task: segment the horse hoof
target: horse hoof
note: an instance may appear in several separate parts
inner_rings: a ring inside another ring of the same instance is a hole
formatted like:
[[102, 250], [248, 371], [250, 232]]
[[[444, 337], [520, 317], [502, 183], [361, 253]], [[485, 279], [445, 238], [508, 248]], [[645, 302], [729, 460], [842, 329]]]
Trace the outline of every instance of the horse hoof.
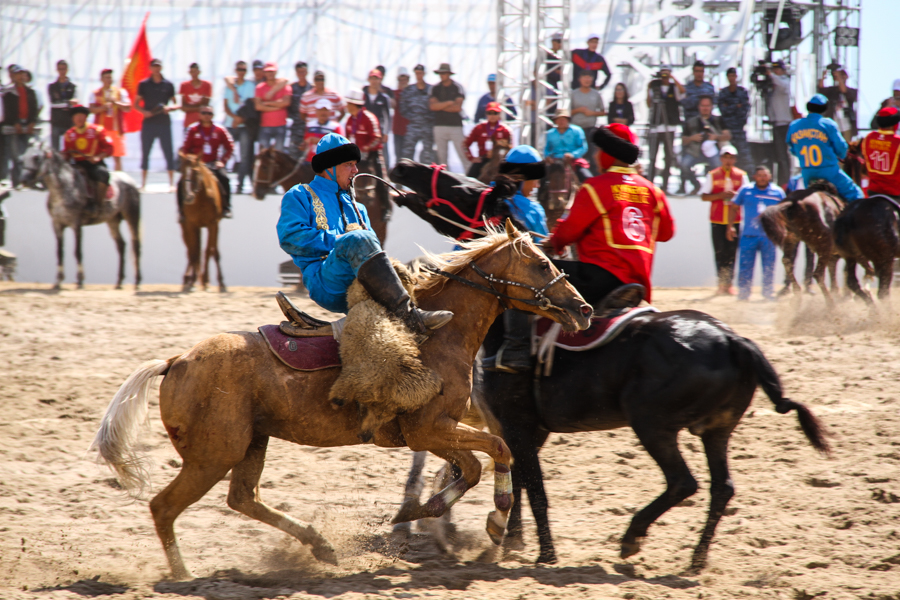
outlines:
[[506, 516], [495, 510], [490, 512], [487, 518], [486, 526], [486, 530], [492, 542], [496, 545], [500, 545], [502, 542], [506, 528], [507, 520]]
[[122, 288], [121, 282], [114, 287], [115, 290], [121, 290]]
[[336, 553], [334, 549], [330, 544], [324, 542], [324, 544], [312, 547], [311, 551], [313, 555], [318, 561], [330, 564], [336, 566], [338, 565], [338, 561]]
[[538, 559], [536, 560], [536, 564], [555, 564], [559, 561], [556, 555], [555, 556], [555, 551], [551, 550], [552, 551], [544, 552], [542, 551], [539, 555]]
[[620, 557], [623, 559], [627, 558], [636, 554], [640, 551], [640, 546], [641, 546], [639, 541], [629, 542], [623, 541], [621, 545]]
[[366, 431], [359, 434], [358, 433], [358, 437], [361, 442], [366, 443], [370, 442], [373, 438], [374, 436], [373, 432], [369, 431]]
[[222, 293], [226, 293], [227, 291], [227, 290], [226, 286], [222, 285], [220, 286], [219, 287], [219, 292]]
[[510, 534], [508, 532], [503, 542], [503, 546], [506, 551], [521, 551], [525, 550], [525, 546], [522, 534]]
[[391, 522], [394, 525], [405, 523], [422, 518], [422, 505], [418, 499], [409, 499], [401, 505], [400, 509]]

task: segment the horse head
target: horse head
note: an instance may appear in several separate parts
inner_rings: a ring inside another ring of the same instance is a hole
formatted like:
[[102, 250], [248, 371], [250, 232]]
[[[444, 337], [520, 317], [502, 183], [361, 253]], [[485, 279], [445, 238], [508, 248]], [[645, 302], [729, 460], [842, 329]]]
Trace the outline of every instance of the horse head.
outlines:
[[183, 154], [181, 164], [181, 182], [184, 204], [191, 204], [195, 201], [197, 193], [199, 190], [202, 178], [200, 174], [200, 169], [202, 164], [198, 155]]
[[255, 159], [252, 179], [253, 185], [253, 197], [258, 200], [264, 200], [267, 194], [273, 190], [274, 186], [272, 185], [277, 179], [276, 173], [278, 169], [278, 151], [271, 147], [266, 147], [261, 150]]
[[510, 216], [508, 208], [502, 200], [510, 197], [516, 192], [517, 184], [504, 176], [499, 176], [492, 187], [477, 180], [436, 167], [426, 165], [407, 159], [401, 159], [391, 171], [390, 179], [411, 189], [414, 193], [395, 199], [398, 205], [406, 207], [431, 224], [439, 233], [457, 238], [465, 231], [456, 224], [470, 226], [472, 222], [486, 218]]
[[37, 188], [36, 184], [43, 179], [46, 174], [52, 170], [53, 163], [65, 163], [61, 155], [54, 150], [50, 145], [39, 139], [33, 138], [23, 154], [21, 160], [22, 167], [21, 176], [21, 181], [24, 186], [32, 188]]

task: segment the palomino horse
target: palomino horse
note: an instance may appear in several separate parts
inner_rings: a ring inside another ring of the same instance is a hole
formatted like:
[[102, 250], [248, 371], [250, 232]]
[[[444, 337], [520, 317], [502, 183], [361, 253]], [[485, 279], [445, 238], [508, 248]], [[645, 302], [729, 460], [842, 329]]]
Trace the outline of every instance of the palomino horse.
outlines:
[[[202, 289], [206, 290], [210, 280], [209, 265], [211, 258], [215, 260], [220, 293], [226, 291], [220, 260], [218, 245], [219, 223], [222, 217], [222, 209], [220, 184], [216, 177], [196, 155], [181, 155], [181, 178], [178, 184], [181, 191], [183, 217], [181, 224], [183, 239], [187, 248], [188, 263], [183, 280], [183, 292], [190, 292], [199, 277]], [[204, 227], [207, 231], [207, 242], [205, 254], [201, 259], [201, 231]]]
[[[144, 363], [127, 379], [109, 405], [92, 446], [118, 474], [123, 484], [131, 490], [144, 488], [147, 479], [135, 447], [138, 434], [147, 416], [150, 382], [163, 375], [159, 399], [161, 419], [184, 464], [175, 479], [149, 503], [151, 512], [174, 578], [189, 577], [174, 535], [173, 522], [183, 510], [200, 499], [231, 470], [229, 507], [278, 528], [310, 546], [318, 559], [335, 563], [335, 550], [314, 528], [264, 504], [259, 498], [259, 483], [268, 441], [272, 436], [303, 445], [329, 447], [360, 444], [361, 411], [352, 402], [335, 409], [327, 396], [340, 371], [336, 368], [309, 372], [291, 370], [274, 356], [258, 332], [235, 332], [213, 336], [177, 357]], [[507, 306], [548, 316], [572, 331], [587, 327], [592, 309], [536, 246], [507, 221], [506, 231], [467, 242], [461, 251], [429, 257], [434, 268], [418, 271], [417, 301], [424, 310], [453, 310], [454, 318], [420, 347], [422, 362], [440, 375], [443, 391], [420, 409], [402, 414], [376, 431], [372, 443], [382, 447], [404, 447], [432, 452], [457, 467], [461, 475], [424, 505], [416, 503], [397, 517], [398, 522], [440, 516], [481, 478], [481, 465], [471, 451], [486, 452], [495, 462], [495, 511], [488, 516], [488, 531], [499, 544], [512, 500], [509, 476], [510, 453], [503, 439], [458, 423], [466, 412], [471, 389], [473, 360], [489, 327]]]
[[82, 227], [106, 222], [120, 255], [116, 289], [120, 289], [125, 276], [125, 257], [126, 243], [121, 234], [120, 225], [123, 220], [127, 222], [130, 231], [135, 269], [135, 290], [139, 286], [141, 279], [140, 263], [141, 237], [140, 228], [141, 200], [137, 185], [125, 172], [112, 172], [110, 179], [111, 200], [108, 196], [99, 207], [88, 201], [88, 191], [83, 174], [69, 164], [64, 157], [45, 143], [34, 141], [26, 150], [22, 159], [24, 185], [31, 185], [40, 180], [48, 191], [48, 207], [57, 241], [57, 253], [58, 267], [55, 289], [60, 289], [64, 276], [64, 230], [68, 227], [73, 230], [75, 238], [75, 255], [77, 263], [77, 288], [83, 288], [84, 272], [82, 261]]
[[[734, 490], [727, 463], [727, 449], [730, 436], [752, 400], [757, 386], [761, 386], [780, 415], [796, 410], [800, 426], [813, 446], [826, 455], [829, 451], [823, 426], [807, 407], [784, 397], [779, 377], [758, 346], [707, 314], [691, 310], [639, 314], [611, 343], [577, 353], [556, 347], [552, 373], [544, 378], [530, 373], [483, 372], [483, 393], [473, 395], [489, 422], [494, 419], [514, 455], [513, 484], [515, 499], [508, 527], [507, 544], [522, 547], [521, 490], [525, 487], [536, 523], [540, 549], [538, 562], [557, 562], [547, 514], [548, 506], [538, 454], [550, 432], [600, 431], [631, 427], [641, 443], [665, 474], [666, 491], [635, 514], [621, 541], [621, 558], [637, 554], [650, 526], [667, 511], [698, 491], [698, 485], [678, 449], [678, 434], [683, 428], [702, 440], [710, 472], [710, 502], [706, 522], [690, 563], [694, 573], [705, 567], [710, 543]], [[484, 354], [496, 353], [504, 339], [499, 324], [490, 330], [484, 342]]]
[[797, 245], [802, 241], [817, 254], [816, 268], [813, 275], [818, 284], [829, 307], [834, 307], [834, 302], [825, 282], [825, 273], [826, 267], [830, 273], [833, 291], [837, 291], [836, 267], [837, 257], [834, 242], [833, 230], [835, 221], [845, 205], [838, 195], [833, 185], [826, 182], [816, 181], [807, 189], [793, 192], [783, 201], [766, 209], [760, 216], [760, 222], [768, 238], [784, 251], [783, 261], [785, 269], [791, 281], [791, 286], [795, 294], [800, 294], [802, 290], [794, 275], [794, 259]]
[[[286, 154], [270, 147], [262, 150], [256, 157], [253, 174], [253, 196], [258, 200], [263, 200], [267, 194], [280, 186], [286, 192], [295, 185], [311, 182], [315, 176], [310, 163], [304, 160], [296, 161]], [[373, 229], [382, 244], [386, 241], [387, 225], [391, 215], [391, 205], [383, 185], [369, 178], [359, 178], [355, 183], [356, 200], [365, 206]], [[375, 166], [364, 159], [358, 165], [360, 172], [377, 174]]]

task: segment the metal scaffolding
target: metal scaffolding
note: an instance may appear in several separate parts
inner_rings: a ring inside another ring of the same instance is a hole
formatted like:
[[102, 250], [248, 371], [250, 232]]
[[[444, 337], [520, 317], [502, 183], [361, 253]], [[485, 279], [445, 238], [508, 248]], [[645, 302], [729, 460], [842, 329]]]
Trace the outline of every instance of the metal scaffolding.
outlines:
[[532, 12], [533, 7], [531, 0], [497, 0], [497, 99], [506, 114], [506, 124], [515, 132], [519, 132], [519, 140], [531, 140], [531, 105], [533, 100], [531, 67], [533, 51], [531, 46]]
[[[543, 150], [547, 128], [553, 128], [552, 116], [557, 110], [570, 107], [570, 84], [572, 76], [572, 67], [570, 49], [570, 15], [571, 7], [570, 0], [537, 0], [537, 52], [536, 63], [535, 101], [538, 117], [535, 124], [535, 137], [539, 150]], [[560, 52], [554, 53], [551, 48], [551, 37], [555, 34], [561, 35], [562, 41]], [[550, 78], [559, 80], [556, 86], [551, 85]]]

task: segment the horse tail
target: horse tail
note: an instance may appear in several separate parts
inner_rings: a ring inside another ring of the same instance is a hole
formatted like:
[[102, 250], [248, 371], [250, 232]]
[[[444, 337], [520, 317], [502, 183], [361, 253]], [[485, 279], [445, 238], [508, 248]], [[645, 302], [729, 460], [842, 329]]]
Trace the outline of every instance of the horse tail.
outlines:
[[759, 217], [761, 225], [767, 237], [778, 247], [782, 247], [787, 234], [784, 212], [785, 208], [784, 204], [779, 204], [771, 207], [764, 210]]
[[774, 368], [756, 344], [748, 339], [733, 335], [731, 343], [741, 363], [750, 367], [756, 376], [757, 382], [775, 406], [776, 413], [785, 414], [792, 410], [796, 410], [800, 427], [814, 448], [826, 456], [830, 455], [830, 446], [826, 439], [826, 430], [824, 426], [808, 407], [803, 404], [784, 397], [780, 379]]
[[139, 366], [123, 383], [109, 404], [101, 422], [100, 427], [88, 451], [98, 450], [100, 459], [116, 472], [120, 482], [132, 497], [140, 497], [148, 486], [150, 476], [146, 457], [139, 453], [135, 447], [143, 424], [147, 423], [150, 387], [156, 377], [165, 375], [177, 357], [167, 360], [150, 360]]

